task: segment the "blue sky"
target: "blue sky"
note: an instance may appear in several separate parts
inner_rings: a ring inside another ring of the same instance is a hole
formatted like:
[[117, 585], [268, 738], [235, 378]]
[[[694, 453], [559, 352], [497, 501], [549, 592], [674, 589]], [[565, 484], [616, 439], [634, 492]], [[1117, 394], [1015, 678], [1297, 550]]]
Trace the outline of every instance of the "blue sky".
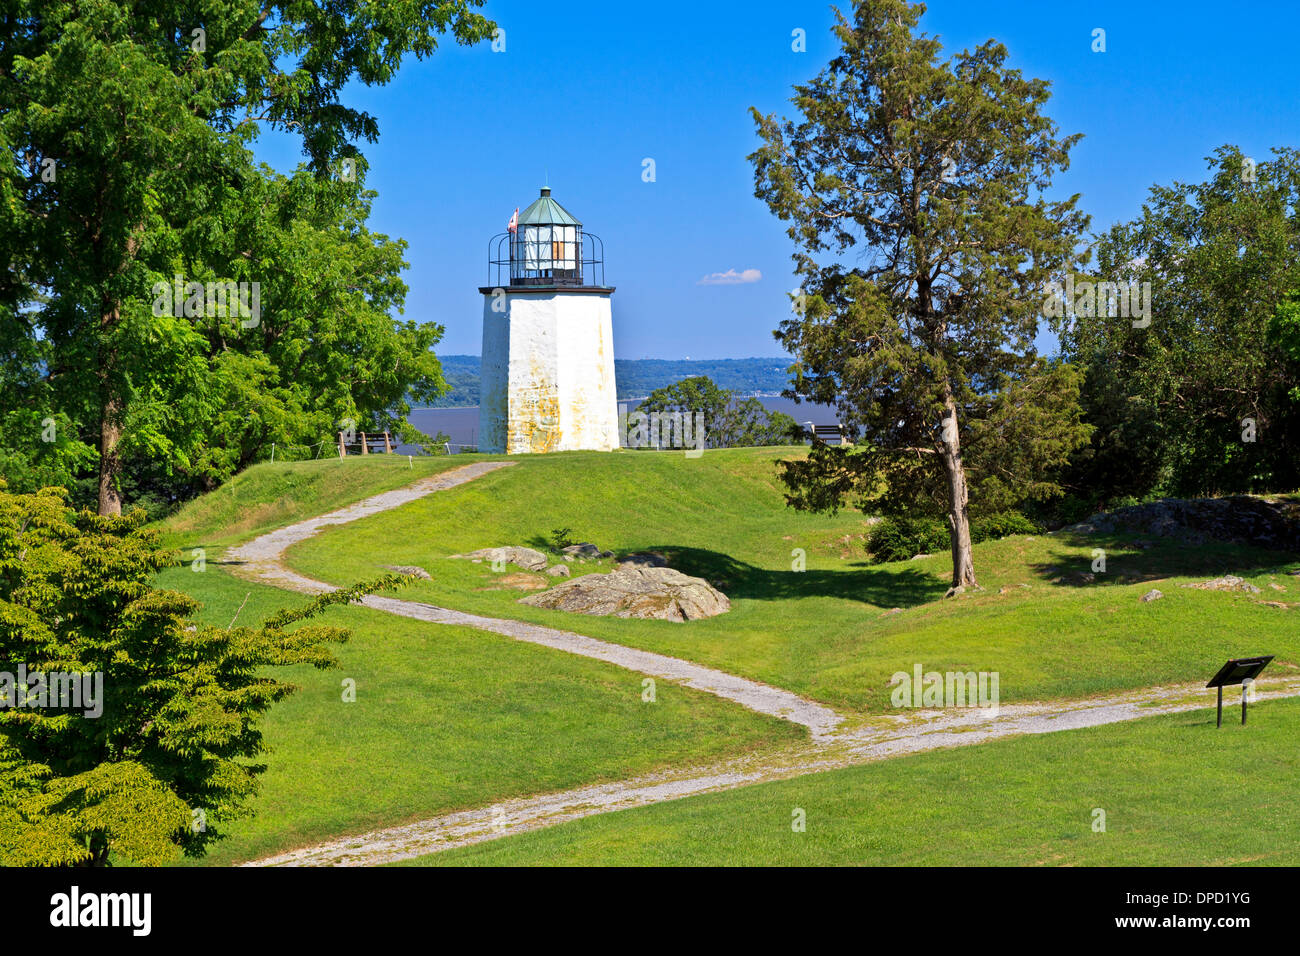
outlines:
[[[618, 289], [614, 296], [615, 349], [620, 358], [712, 358], [780, 355], [771, 332], [788, 312], [792, 275], [785, 227], [753, 195], [753, 176], [746, 157], [757, 145], [748, 109], [789, 114], [791, 85], [813, 77], [835, 53], [830, 6], [822, 2], [617, 3], [574, 0], [559, 6], [519, 0], [489, 0], [483, 10], [505, 29], [505, 52], [446, 45], [430, 60], [408, 62], [390, 86], [352, 89], [350, 101], [378, 117], [380, 141], [362, 147], [372, 167], [367, 184], [378, 191], [372, 228], [409, 241], [406, 315], [447, 326], [440, 352], [478, 354], [487, 242], [548, 178], [555, 197], [606, 243], [607, 281]], [[1152, 183], [1203, 179], [1205, 155], [1228, 142], [1259, 159], [1273, 146], [1296, 145], [1300, 111], [1295, 65], [1300, 59], [1300, 4], [1279, 2], [1237, 7], [1219, 2], [1042, 3], [935, 0], [921, 21], [952, 53], [995, 37], [1009, 48], [1011, 65], [1053, 84], [1048, 111], [1064, 133], [1085, 133], [1057, 187], [1079, 194], [1096, 230], [1135, 215]], [[258, 152], [272, 166], [286, 170], [300, 161], [296, 147], [281, 137], [263, 137]], [[757, 281], [718, 285], [698, 284], [704, 276], [731, 271], [762, 275]], [[1106, 30], [1106, 53], [1091, 52], [1093, 29]], [[807, 52], [792, 52], [792, 30], [806, 30]], [[645, 158], [655, 161], [656, 181], [642, 181]]]

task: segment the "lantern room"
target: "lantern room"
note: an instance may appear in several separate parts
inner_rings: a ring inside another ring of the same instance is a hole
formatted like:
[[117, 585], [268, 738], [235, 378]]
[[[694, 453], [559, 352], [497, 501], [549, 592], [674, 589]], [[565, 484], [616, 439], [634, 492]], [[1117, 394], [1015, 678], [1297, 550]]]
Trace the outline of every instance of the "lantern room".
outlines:
[[496, 287], [604, 287], [603, 242], [593, 234], [584, 231], [581, 223], [552, 197], [550, 187], [542, 187], [538, 198], [515, 219], [506, 233], [492, 237], [489, 258], [489, 285]]

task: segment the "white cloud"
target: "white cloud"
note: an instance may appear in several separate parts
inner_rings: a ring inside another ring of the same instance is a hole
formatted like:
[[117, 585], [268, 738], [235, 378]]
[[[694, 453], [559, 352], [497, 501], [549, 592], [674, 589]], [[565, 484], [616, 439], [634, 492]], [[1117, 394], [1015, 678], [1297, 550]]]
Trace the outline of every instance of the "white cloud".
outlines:
[[756, 269], [747, 269], [738, 272], [734, 269], [729, 269], [725, 272], [717, 272], [705, 276], [698, 281], [696, 285], [729, 285], [746, 284], [756, 282], [762, 278], [760, 270]]

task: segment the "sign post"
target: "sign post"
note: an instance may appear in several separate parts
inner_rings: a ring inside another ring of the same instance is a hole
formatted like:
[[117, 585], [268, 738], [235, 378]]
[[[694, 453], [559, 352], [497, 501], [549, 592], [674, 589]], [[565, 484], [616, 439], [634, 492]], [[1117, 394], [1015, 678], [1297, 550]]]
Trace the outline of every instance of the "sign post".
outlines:
[[1217, 688], [1217, 727], [1222, 727], [1223, 687], [1237, 684], [1242, 684], [1242, 725], [1246, 724], [1247, 716], [1248, 684], [1253, 682], [1260, 672], [1274, 659], [1273, 655], [1228, 660], [1205, 686]]

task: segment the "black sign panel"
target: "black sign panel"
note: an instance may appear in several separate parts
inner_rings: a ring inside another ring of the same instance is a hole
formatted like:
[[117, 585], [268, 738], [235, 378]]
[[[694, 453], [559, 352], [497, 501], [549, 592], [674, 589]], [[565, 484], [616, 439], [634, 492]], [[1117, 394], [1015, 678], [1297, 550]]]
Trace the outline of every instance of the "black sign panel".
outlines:
[[1223, 666], [1206, 685], [1206, 687], [1220, 687], [1239, 684], [1246, 680], [1252, 680], [1274, 659], [1274, 655], [1263, 656], [1229, 660]]

